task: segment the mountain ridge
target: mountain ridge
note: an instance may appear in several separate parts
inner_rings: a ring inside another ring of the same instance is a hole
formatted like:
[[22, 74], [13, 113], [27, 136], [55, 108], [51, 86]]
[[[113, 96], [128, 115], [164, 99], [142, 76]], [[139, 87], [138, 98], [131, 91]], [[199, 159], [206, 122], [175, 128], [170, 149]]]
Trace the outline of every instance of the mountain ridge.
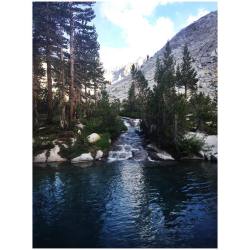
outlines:
[[[203, 92], [209, 95], [214, 95], [214, 85], [217, 85], [217, 11], [213, 11], [194, 22], [181, 30], [169, 41], [172, 49], [172, 52], [176, 61], [176, 65], [181, 62], [183, 45], [187, 44], [191, 55], [194, 60], [193, 65], [197, 72], [198, 82], [198, 91]], [[127, 93], [131, 84], [131, 76], [129, 74], [117, 80], [107, 87], [107, 90], [111, 99], [115, 99], [117, 98], [121, 100], [127, 98]], [[154, 80], [154, 76], [156, 60], [159, 56], [160, 60], [163, 56], [165, 45], [161, 49], [156, 52], [153, 56], [149, 58], [142, 64], [140, 68], [144, 74], [149, 83], [151, 89], [155, 83]]]

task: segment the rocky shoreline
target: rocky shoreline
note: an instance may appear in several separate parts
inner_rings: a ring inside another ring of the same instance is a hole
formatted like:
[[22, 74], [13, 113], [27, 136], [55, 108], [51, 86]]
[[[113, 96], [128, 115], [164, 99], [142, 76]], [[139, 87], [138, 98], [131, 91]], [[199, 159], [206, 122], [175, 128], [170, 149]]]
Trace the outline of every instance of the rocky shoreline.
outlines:
[[[111, 140], [109, 139], [110, 147], [106, 150], [102, 150], [96, 146], [96, 143], [101, 140], [102, 136], [96, 133], [93, 133], [87, 136], [88, 143], [96, 149], [88, 152], [83, 152], [76, 156], [71, 159], [65, 159], [60, 152], [62, 148], [67, 148], [70, 146], [59, 140], [53, 140], [53, 148], [44, 151], [36, 155], [33, 160], [34, 163], [42, 163], [65, 162], [77, 163], [86, 162], [103, 161], [107, 160], [109, 153], [112, 148]], [[196, 138], [204, 141], [204, 145], [201, 151], [197, 155], [193, 155], [186, 157], [181, 158], [180, 160], [206, 160], [213, 161], [217, 162], [217, 135], [206, 135], [202, 133], [195, 133], [191, 132], [186, 135], [188, 137], [196, 137]], [[164, 150], [161, 149], [154, 144], [151, 143], [144, 146], [147, 153], [147, 161], [175, 161], [174, 157]], [[139, 126], [140, 120], [138, 119], [132, 119], [127, 117], [123, 117], [124, 121], [125, 121], [135, 128], [137, 133], [141, 133]], [[80, 136], [84, 128], [84, 124], [77, 124], [76, 126], [78, 129], [78, 133]], [[76, 143], [77, 138], [71, 138], [71, 147]], [[130, 160], [134, 157], [134, 154], [131, 154]]]

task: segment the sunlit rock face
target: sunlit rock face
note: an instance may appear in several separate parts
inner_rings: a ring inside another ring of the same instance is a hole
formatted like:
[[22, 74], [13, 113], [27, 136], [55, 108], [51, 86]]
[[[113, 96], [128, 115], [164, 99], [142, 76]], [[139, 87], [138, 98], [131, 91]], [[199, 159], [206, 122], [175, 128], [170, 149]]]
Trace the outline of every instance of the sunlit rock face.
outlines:
[[[212, 95], [214, 90], [213, 85], [217, 85], [217, 11], [210, 13], [178, 32], [170, 41], [170, 45], [177, 64], [181, 62], [182, 56], [183, 46], [187, 44], [191, 55], [194, 60], [193, 65], [198, 74], [198, 90], [207, 94]], [[111, 99], [119, 98], [121, 100], [127, 98], [127, 94], [131, 84], [131, 78], [130, 74], [120, 74], [120, 78], [115, 78], [111, 85], [106, 87]], [[151, 57], [144, 61], [140, 68], [148, 81], [151, 88], [155, 84], [154, 79], [156, 60], [159, 56], [160, 60], [163, 57], [165, 46], [157, 52]], [[119, 75], [118, 71], [113, 73]]]
[[107, 71], [105, 71], [105, 78], [113, 84], [120, 81], [124, 78], [128, 76], [130, 74], [131, 66], [134, 64], [137, 68], [141, 67], [143, 63], [145, 63], [147, 59], [142, 57], [138, 57], [136, 61], [130, 62], [125, 65], [121, 67], [117, 67], [111, 70]]

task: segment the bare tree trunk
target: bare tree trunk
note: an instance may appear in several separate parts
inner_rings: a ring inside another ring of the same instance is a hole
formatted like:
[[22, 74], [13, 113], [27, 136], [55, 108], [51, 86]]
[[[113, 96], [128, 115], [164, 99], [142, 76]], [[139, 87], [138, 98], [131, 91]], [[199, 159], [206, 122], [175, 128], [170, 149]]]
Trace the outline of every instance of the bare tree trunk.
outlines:
[[85, 100], [85, 108], [84, 113], [86, 117], [88, 113], [88, 98], [87, 94], [88, 96], [87, 91], [87, 87], [85, 84], [84, 88]]
[[96, 106], [97, 102], [97, 98], [96, 93], [97, 89], [96, 91], [96, 86], [94, 86], [94, 101]]
[[185, 99], [187, 99], [187, 86], [185, 84]]
[[80, 98], [81, 100], [80, 96], [81, 92], [80, 93], [80, 89], [81, 88], [77, 87], [75, 89], [75, 103], [76, 117], [79, 118], [79, 112], [78, 114], [79, 110], [78, 108], [80, 104]]
[[39, 114], [37, 108], [38, 91], [39, 87], [38, 84], [37, 77], [33, 75], [33, 116], [34, 126], [36, 127], [38, 125], [39, 121]]
[[48, 94], [47, 98], [48, 108], [48, 114], [47, 119], [48, 123], [51, 123], [52, 121], [52, 107], [53, 109], [52, 104], [52, 80], [51, 69], [51, 65], [49, 53], [47, 53], [47, 78]]
[[74, 94], [75, 96], [74, 89], [74, 28], [73, 11], [71, 8], [70, 26], [70, 87], [69, 98], [70, 110], [70, 114], [69, 121], [71, 125], [74, 120], [74, 100], [75, 102]]
[[65, 96], [64, 87], [64, 80], [65, 82], [64, 75], [64, 64], [63, 53], [63, 49], [61, 48], [60, 56], [61, 64], [60, 82], [60, 98], [59, 102], [60, 114], [60, 126], [63, 130], [65, 128], [67, 124], [66, 123], [65, 108], [65, 104], [64, 100]]
[[173, 137], [174, 141], [173, 139], [175, 147], [177, 147], [177, 140], [178, 126], [178, 116], [175, 112], [174, 117], [174, 133]]
[[[51, 60], [50, 56], [51, 56], [50, 46], [50, 42], [51, 41], [47, 40], [46, 52], [46, 56], [47, 72], [47, 82], [48, 94], [47, 99], [48, 109], [47, 118], [47, 122], [50, 123], [52, 122], [52, 87], [52, 83], [51, 66]], [[48, 2], [46, 6], [47, 10], [47, 22], [49, 22], [49, 13], [48, 15], [49, 9], [49, 4]], [[49, 30], [47, 26], [47, 34]]]

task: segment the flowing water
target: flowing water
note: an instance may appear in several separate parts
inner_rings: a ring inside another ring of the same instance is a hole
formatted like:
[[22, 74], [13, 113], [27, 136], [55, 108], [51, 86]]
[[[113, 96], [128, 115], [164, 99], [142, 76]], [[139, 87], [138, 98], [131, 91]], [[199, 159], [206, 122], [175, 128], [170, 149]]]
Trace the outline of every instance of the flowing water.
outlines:
[[67, 163], [59, 164], [52, 164], [46, 167], [34, 165], [33, 176], [33, 247], [147, 247], [217, 247], [217, 164], [199, 161], [175, 162], [151, 162], [147, 160], [147, 152], [143, 147], [143, 139], [140, 134], [137, 127], [132, 125], [125, 121], [128, 131], [122, 134], [115, 144], [109, 155], [108, 160], [104, 162], [71, 164]]

